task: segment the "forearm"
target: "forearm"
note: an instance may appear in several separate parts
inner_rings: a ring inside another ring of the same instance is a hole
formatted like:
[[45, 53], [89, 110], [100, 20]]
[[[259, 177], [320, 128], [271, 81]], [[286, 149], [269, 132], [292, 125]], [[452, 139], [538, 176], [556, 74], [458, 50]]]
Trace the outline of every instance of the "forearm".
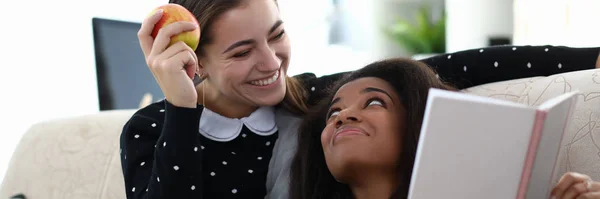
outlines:
[[156, 183], [158, 190], [154, 194], [162, 196], [161, 198], [202, 198], [201, 192], [202, 182], [201, 178], [202, 172], [202, 163], [198, 127], [200, 112], [196, 109], [176, 107], [166, 102], [165, 121], [161, 135], [156, 144], [156, 148], [154, 154], [155, 159], [154, 168], [154, 176], [149, 180]]
[[[175, 107], [165, 101], [166, 105], [161, 111], [164, 116], [138, 114], [132, 118], [125, 127], [121, 138], [123, 171], [128, 199], [182, 198], [202, 198], [201, 174], [202, 168], [200, 144], [197, 129], [200, 111], [194, 109]], [[164, 123], [155, 120], [164, 118]], [[158, 109], [149, 111], [159, 113]]]
[[486, 48], [469, 50], [446, 54], [426, 59], [422, 61], [434, 68], [442, 79], [449, 82], [459, 88], [464, 88], [492, 82], [521, 78], [537, 76], [546, 76], [561, 73], [595, 68], [598, 64], [600, 48], [574, 48], [559, 46], [496, 46]]

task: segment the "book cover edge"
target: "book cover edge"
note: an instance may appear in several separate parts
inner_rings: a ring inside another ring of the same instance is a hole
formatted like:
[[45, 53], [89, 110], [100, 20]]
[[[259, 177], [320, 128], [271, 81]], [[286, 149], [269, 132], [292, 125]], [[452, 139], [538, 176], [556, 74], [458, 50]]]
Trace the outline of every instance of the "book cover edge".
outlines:
[[529, 182], [534, 164], [535, 159], [540, 140], [542, 135], [541, 134], [543, 129], [547, 114], [547, 112], [541, 110], [537, 110], [536, 113], [534, 127], [533, 127], [528, 147], [527, 152], [526, 158], [524, 162], [523, 170], [521, 175], [521, 179], [519, 185], [517, 193], [517, 199], [525, 199]]

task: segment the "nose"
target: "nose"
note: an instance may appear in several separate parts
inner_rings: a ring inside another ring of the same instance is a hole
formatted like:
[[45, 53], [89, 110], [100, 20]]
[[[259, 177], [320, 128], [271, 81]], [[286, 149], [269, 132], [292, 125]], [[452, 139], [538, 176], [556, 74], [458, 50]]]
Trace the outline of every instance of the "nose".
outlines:
[[282, 60], [276, 54], [275, 50], [268, 46], [262, 50], [261, 56], [258, 63], [256, 67], [259, 71], [264, 72], [272, 72], [277, 70], [280, 68]]
[[340, 112], [337, 118], [338, 118], [338, 121], [336, 123], [336, 127], [338, 128], [344, 124], [361, 122], [362, 121], [360, 117], [356, 112], [350, 109], [345, 109]]

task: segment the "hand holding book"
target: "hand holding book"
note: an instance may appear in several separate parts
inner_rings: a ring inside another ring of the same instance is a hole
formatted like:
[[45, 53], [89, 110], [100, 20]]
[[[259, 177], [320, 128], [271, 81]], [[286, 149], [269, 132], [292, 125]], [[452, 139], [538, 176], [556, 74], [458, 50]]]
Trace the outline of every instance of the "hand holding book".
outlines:
[[[565, 130], [569, 126], [579, 94], [576, 90], [550, 99], [537, 106], [533, 106], [468, 94], [432, 89], [429, 93], [412, 176], [409, 199], [447, 198], [476, 199], [484, 198], [489, 199], [538, 199], [550, 198], [554, 184], [561, 176], [556, 166]], [[558, 186], [564, 190], [557, 198], [564, 198], [571, 184], [568, 177], [563, 177], [566, 181]], [[476, 188], [467, 183], [456, 183], [454, 179], [477, 184]], [[575, 197], [586, 189], [574, 193]]]
[[565, 174], [561, 177], [559, 181], [552, 191], [552, 197], [556, 199], [600, 199], [600, 182], [594, 181], [588, 176], [578, 173], [569, 172]]

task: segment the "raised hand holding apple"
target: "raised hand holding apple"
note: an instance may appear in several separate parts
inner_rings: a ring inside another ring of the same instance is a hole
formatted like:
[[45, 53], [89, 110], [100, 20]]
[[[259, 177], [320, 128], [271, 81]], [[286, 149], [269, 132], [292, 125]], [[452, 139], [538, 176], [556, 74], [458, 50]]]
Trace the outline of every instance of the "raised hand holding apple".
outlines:
[[197, 93], [193, 81], [194, 74], [198, 71], [198, 59], [194, 51], [198, 46], [200, 35], [200, 29], [194, 15], [182, 6], [175, 4], [167, 4], [157, 8], [144, 20], [138, 33], [139, 42], [146, 59], [147, 64], [165, 96], [167, 101], [178, 107], [197, 108]]
[[[183, 21], [198, 24], [198, 23], [194, 15], [181, 5], [175, 4], [167, 4], [157, 8], [152, 11], [150, 15], [151, 15], [160, 10], [162, 10], [162, 16], [159, 21], [155, 24], [151, 34], [153, 38], [156, 38], [160, 29], [170, 24], [175, 22], [179, 22]], [[192, 50], [196, 50], [198, 46], [199, 42], [200, 34], [200, 29], [195, 29], [190, 31], [180, 33], [173, 36], [172, 35], [170, 45], [172, 45], [180, 41], [182, 41], [189, 46]]]

